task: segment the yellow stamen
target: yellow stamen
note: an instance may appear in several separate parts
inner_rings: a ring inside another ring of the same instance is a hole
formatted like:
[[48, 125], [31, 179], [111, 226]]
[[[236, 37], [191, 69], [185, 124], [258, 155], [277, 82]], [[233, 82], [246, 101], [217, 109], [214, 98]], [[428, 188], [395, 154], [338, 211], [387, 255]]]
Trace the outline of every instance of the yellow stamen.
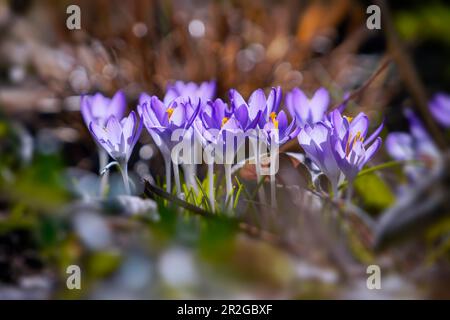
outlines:
[[353, 119], [353, 117], [347, 116], [343, 116], [348, 120], [349, 124]]
[[228, 122], [229, 118], [228, 117], [224, 117], [222, 120], [222, 124], [221, 127], [222, 127]]
[[168, 115], [168, 119], [170, 119], [174, 111], [174, 109], [172, 108], [168, 108], [166, 111]]
[[364, 139], [365, 138], [361, 136], [361, 132], [359, 131], [358, 131], [355, 137], [355, 139], [357, 139], [361, 141], [362, 143]]
[[278, 120], [276, 120], [277, 115], [276, 114], [275, 112], [271, 112], [269, 116], [276, 129], [278, 129]]
[[355, 136], [356, 137], [352, 137], [350, 134], [346, 144], [346, 148], [345, 150], [346, 156], [348, 156], [350, 152], [350, 148], [353, 147], [354, 143], [358, 140], [362, 142], [364, 141], [364, 137], [361, 136], [361, 132], [359, 131], [358, 131]]

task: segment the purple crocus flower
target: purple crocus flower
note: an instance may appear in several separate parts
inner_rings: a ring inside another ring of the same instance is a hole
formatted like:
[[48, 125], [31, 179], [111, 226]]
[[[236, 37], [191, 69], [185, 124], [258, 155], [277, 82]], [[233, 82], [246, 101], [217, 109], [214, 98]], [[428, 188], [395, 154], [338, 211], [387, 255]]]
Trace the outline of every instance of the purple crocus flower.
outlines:
[[367, 116], [363, 113], [361, 113], [353, 119], [342, 116], [338, 109], [330, 114], [329, 119], [317, 123], [311, 126], [307, 124], [298, 136], [299, 143], [307, 154], [330, 180], [335, 196], [342, 172], [349, 182], [352, 183], [358, 173], [363, 167], [374, 155], [381, 145], [381, 140], [378, 136], [382, 129], [383, 124], [376, 129], [373, 134], [366, 139], [369, 123]]
[[270, 120], [264, 125], [263, 129], [266, 136], [267, 143], [270, 145], [274, 143], [278, 145], [281, 145], [292, 139], [298, 135], [301, 129], [296, 124], [295, 118], [289, 125], [286, 113], [282, 111], [277, 114], [274, 112], [271, 113], [269, 118]]
[[178, 170], [178, 157], [172, 158], [172, 152], [181, 138], [187, 141], [186, 139], [192, 139], [194, 131], [192, 128], [192, 124], [200, 109], [200, 99], [194, 108], [190, 98], [179, 97], [166, 104], [161, 101], [158, 97], [154, 96], [151, 97], [144, 93], [139, 99], [138, 112], [143, 119], [144, 124], [156, 144], [160, 150], [164, 158], [166, 170], [166, 191], [171, 193], [171, 162], [173, 159], [173, 166], [177, 192], [180, 196], [181, 192], [181, 185]]
[[299, 143], [308, 157], [312, 159], [313, 161], [328, 178], [330, 180], [334, 194], [337, 195], [337, 189], [341, 174], [339, 167], [334, 155], [333, 134], [333, 128], [322, 122], [318, 122], [318, 123], [311, 125], [306, 124], [299, 134], [298, 139]]
[[421, 161], [424, 166], [416, 163], [414, 164], [406, 164], [404, 168], [406, 174], [410, 182], [414, 183], [420, 179], [425, 174], [429, 171], [429, 167], [440, 157], [438, 149], [429, 135], [418, 117], [409, 109], [404, 111], [410, 126], [410, 133], [402, 132], [393, 132], [388, 135], [386, 141], [386, 149], [390, 156], [396, 160], [401, 161], [409, 161], [416, 160]]
[[105, 125], [110, 116], [115, 116], [117, 120], [123, 118], [126, 106], [126, 101], [124, 93], [122, 91], [118, 91], [111, 99], [106, 97], [99, 93], [91, 96], [86, 95], [81, 97], [81, 105], [80, 107], [82, 115], [87, 127], [89, 127], [90, 123], [93, 122], [98, 124], [102, 126]]
[[261, 113], [260, 109], [252, 119], [249, 114], [250, 110], [244, 103], [236, 108], [229, 108], [227, 104], [220, 99], [208, 102], [203, 107], [198, 117], [194, 123], [196, 130], [205, 149], [205, 159], [208, 164], [209, 194], [209, 199], [212, 210], [215, 211], [214, 178], [214, 163], [224, 163], [226, 186], [226, 202], [230, 206], [233, 202], [233, 197], [231, 173], [231, 166], [236, 153], [245, 141], [246, 134], [257, 126]]
[[171, 137], [174, 131], [178, 129], [184, 130], [188, 132], [200, 109], [200, 103], [195, 108], [189, 99], [187, 100], [181, 97], [176, 98], [166, 105], [158, 97], [154, 96], [151, 97], [143, 93], [140, 98], [140, 103], [138, 106], [138, 112], [142, 117], [145, 126], [158, 146], [165, 155], [170, 154], [171, 148], [179, 141], [171, 141]]
[[[243, 104], [236, 108], [229, 108], [227, 104], [220, 99], [217, 99], [213, 101], [208, 101], [201, 111], [198, 119], [196, 122], [196, 128], [202, 138], [203, 144], [207, 143], [211, 143], [215, 145], [225, 144], [227, 140], [227, 134], [240, 135], [243, 137], [246, 132], [257, 127], [261, 115], [261, 111], [256, 112], [253, 119], [250, 116], [250, 110]], [[240, 146], [236, 145], [235, 148], [229, 148], [234, 150]]]
[[369, 123], [369, 119], [364, 113], [360, 113], [354, 118], [343, 117], [339, 111], [335, 109], [330, 116], [333, 132], [332, 138], [334, 147], [333, 153], [339, 167], [349, 182], [353, 182], [359, 172], [363, 167], [375, 154], [381, 145], [382, 139], [378, 137], [383, 127], [383, 123], [368, 137], [366, 138], [368, 131]]
[[439, 122], [443, 127], [450, 128], [450, 95], [443, 93], [437, 93], [432, 99], [429, 104], [429, 108], [435, 120]]
[[[124, 93], [122, 91], [118, 91], [111, 99], [106, 97], [99, 93], [91, 96], [87, 95], [81, 97], [80, 108], [83, 119], [87, 127], [89, 128], [91, 123], [97, 124], [99, 126], [104, 127], [108, 119], [113, 116], [117, 119], [122, 119], [126, 108], [126, 101]], [[98, 146], [99, 156], [99, 165], [101, 171], [107, 166], [108, 160], [108, 154], [102, 147]], [[100, 194], [105, 195], [108, 183], [108, 173], [106, 173], [102, 176], [100, 188]]]
[[330, 101], [329, 92], [324, 88], [320, 88], [316, 91], [310, 100], [303, 91], [298, 88], [294, 88], [292, 91], [286, 94], [286, 106], [292, 117], [297, 119], [297, 122], [300, 127], [304, 127], [307, 123], [310, 126], [324, 119], [326, 110], [328, 109]]
[[105, 125], [102, 125], [92, 121], [89, 126], [90, 131], [100, 145], [107, 151], [110, 156], [120, 163], [127, 163], [131, 155], [133, 149], [138, 140], [142, 130], [142, 120], [139, 121], [134, 111], [132, 111], [129, 116], [119, 120], [113, 115], [108, 118]]
[[[257, 124], [262, 130], [266, 123], [270, 121], [272, 113], [276, 113], [278, 111], [282, 97], [281, 87], [278, 86], [271, 89], [270, 95], [266, 98], [263, 89], [256, 89], [250, 96], [247, 103], [242, 96], [237, 90], [233, 89], [229, 90], [229, 97], [232, 110], [239, 110], [238, 112], [242, 114], [247, 113], [249, 122], [252, 122], [256, 117], [260, 118]], [[244, 113], [244, 106], [247, 111]]]
[[163, 100], [165, 105], [167, 105], [175, 99], [179, 97], [182, 97], [186, 99], [190, 99], [195, 104], [199, 99], [203, 105], [209, 100], [215, 99], [216, 85], [216, 81], [203, 82], [199, 84], [191, 82], [176, 81], [174, 84], [169, 84], [167, 88], [166, 93]]

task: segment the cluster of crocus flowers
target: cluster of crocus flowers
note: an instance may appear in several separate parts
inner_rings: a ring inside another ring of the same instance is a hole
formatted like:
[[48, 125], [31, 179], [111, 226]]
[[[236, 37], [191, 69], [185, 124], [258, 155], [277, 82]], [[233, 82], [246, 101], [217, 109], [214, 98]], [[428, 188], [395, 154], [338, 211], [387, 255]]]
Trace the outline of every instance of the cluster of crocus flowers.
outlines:
[[410, 132], [392, 132], [387, 136], [386, 143], [386, 147], [387, 151], [391, 157], [398, 161], [406, 161], [407, 163], [403, 168], [409, 183], [412, 184], [417, 183], [431, 168], [440, 156], [439, 150], [426, 130], [420, 119], [416, 116], [412, 110], [406, 109], [404, 113], [409, 123]]
[[356, 117], [352, 118], [343, 116], [339, 110], [335, 110], [329, 114], [327, 119], [318, 122], [312, 125], [306, 125], [297, 137], [306, 154], [307, 154], [330, 180], [333, 193], [336, 198], [339, 184], [345, 178], [349, 181], [349, 188], [348, 194], [349, 198], [351, 194], [351, 185], [359, 172], [363, 167], [375, 154], [381, 145], [381, 138], [378, 137], [383, 127], [382, 123], [371, 135], [367, 137], [369, 125], [368, 117], [363, 113], [359, 113]]
[[[386, 144], [386, 148], [390, 156], [398, 161], [406, 161], [404, 168], [405, 173], [409, 183], [414, 184], [420, 181], [431, 169], [438, 161], [441, 156], [438, 148], [420, 120], [409, 107], [403, 112], [409, 123], [409, 133], [405, 132], [391, 132], [387, 137]], [[430, 112], [435, 120], [444, 128], [450, 128], [450, 95], [441, 92], [434, 95], [430, 100], [428, 106]]]
[[[181, 139], [199, 143], [204, 151], [204, 159], [208, 166], [209, 199], [211, 208], [215, 210], [214, 164], [223, 164], [225, 173], [226, 189], [226, 204], [233, 204], [233, 190], [231, 174], [231, 167], [238, 152], [248, 139], [253, 150], [258, 182], [261, 175], [260, 168], [261, 155], [267, 153], [267, 147], [274, 147], [278, 155], [278, 147], [290, 140], [297, 137], [306, 154], [330, 180], [336, 196], [338, 183], [345, 178], [352, 182], [360, 170], [373, 156], [381, 145], [381, 140], [378, 136], [383, 126], [368, 136], [369, 121], [366, 115], [361, 113], [353, 119], [341, 115], [342, 107], [327, 114], [330, 101], [328, 90], [319, 88], [310, 99], [298, 87], [286, 94], [285, 105], [291, 116], [290, 122], [285, 111], [280, 109], [282, 105], [282, 92], [280, 87], [272, 88], [267, 97], [262, 89], [255, 90], [246, 101], [236, 89], [230, 89], [228, 103], [215, 96], [216, 86], [214, 81], [198, 84], [178, 81], [168, 87], [165, 95], [162, 99], [145, 93], [141, 93], [136, 114], [133, 110], [126, 118], [124, 114], [126, 104], [123, 92], [118, 92], [111, 100], [99, 94], [82, 97], [81, 110], [86, 123], [98, 145], [114, 159], [122, 170], [126, 191], [130, 192], [127, 170], [127, 163], [144, 125], [160, 150], [165, 161], [166, 177], [166, 190], [171, 193], [172, 169], [178, 195], [183, 196], [178, 165], [186, 166], [184, 177], [188, 186], [195, 188], [195, 164], [180, 162], [175, 150]], [[275, 171], [270, 173], [272, 204], [275, 204]]]

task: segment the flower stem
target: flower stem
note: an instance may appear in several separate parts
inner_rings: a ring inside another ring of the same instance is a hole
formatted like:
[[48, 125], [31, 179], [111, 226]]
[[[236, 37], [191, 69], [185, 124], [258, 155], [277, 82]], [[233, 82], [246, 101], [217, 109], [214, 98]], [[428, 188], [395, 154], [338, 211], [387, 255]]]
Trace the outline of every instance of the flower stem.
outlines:
[[[255, 157], [256, 182], [257, 187], [261, 181], [261, 176], [260, 163], [261, 165], [259, 148], [258, 146], [260, 144], [257, 142], [253, 142], [253, 146]], [[259, 201], [264, 204], [265, 202], [265, 195], [264, 184], [262, 184], [258, 190], [258, 193]]]
[[196, 194], [198, 191], [198, 189], [195, 178], [195, 165], [193, 164], [184, 164], [183, 167], [186, 183], [189, 189], [192, 188]]
[[164, 157], [165, 165], [166, 183], [166, 192], [171, 194], [172, 190], [171, 189], [171, 165], [172, 167], [170, 156], [166, 157]]
[[232, 207], [233, 203], [233, 190], [232, 181], [231, 168], [231, 164], [224, 164], [225, 173], [226, 185], [226, 198], [227, 208], [229, 211]]
[[196, 177], [197, 169], [196, 164], [191, 164], [189, 165], [190, 171], [190, 175], [192, 182], [193, 187], [195, 192], [198, 193], [199, 190], [198, 189], [197, 181], [195, 177]]
[[[107, 191], [109, 179], [109, 171], [107, 171], [101, 176], [100, 187], [100, 197], [105, 197]], [[106, 151], [102, 148], [100, 147], [98, 148], [99, 162], [99, 168], [100, 172], [107, 166], [108, 162], [108, 155]]]
[[215, 210], [215, 199], [214, 180], [214, 163], [210, 163], [209, 165], [208, 163], [208, 178], [209, 196], [210, 204], [212, 212], [216, 211]]
[[128, 169], [127, 163], [126, 161], [122, 161], [121, 163], [120, 161], [120, 169], [122, 176], [125, 188], [125, 191], [127, 195], [129, 195], [131, 194], [129, 182]]
[[180, 198], [181, 194], [181, 186], [179, 170], [178, 164], [174, 163], [173, 162], [174, 179], [175, 179], [176, 189], [177, 194]]
[[336, 184], [332, 184], [332, 187], [333, 199], [336, 200], [338, 199], [338, 185]]
[[274, 173], [270, 175], [270, 179], [271, 193], [271, 204], [272, 208], [277, 208], [276, 191], [276, 177], [275, 173]]
[[346, 195], [346, 202], [349, 203], [350, 203], [352, 198], [353, 192], [353, 186], [352, 182], [349, 181]]

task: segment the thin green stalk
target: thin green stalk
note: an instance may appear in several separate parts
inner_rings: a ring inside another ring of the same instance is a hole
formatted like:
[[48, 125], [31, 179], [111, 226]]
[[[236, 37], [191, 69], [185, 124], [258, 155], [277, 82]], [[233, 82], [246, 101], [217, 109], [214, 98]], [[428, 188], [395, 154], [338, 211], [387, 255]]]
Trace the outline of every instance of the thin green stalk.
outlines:
[[[100, 191], [100, 197], [105, 197], [107, 192], [109, 181], [109, 171], [106, 171], [102, 176], [101, 174], [100, 187], [99, 193]], [[99, 161], [99, 167], [100, 173], [107, 166], [108, 162], [108, 154], [103, 148], [99, 147], [98, 149]]]
[[208, 163], [208, 178], [209, 198], [210, 202], [211, 210], [213, 213], [215, 210], [215, 201], [214, 182], [214, 163], [210, 163], [209, 165]]
[[[233, 204], [233, 195], [232, 178], [231, 169], [232, 165], [230, 164], [224, 164], [225, 173], [226, 185], [226, 203]], [[227, 209], [230, 209], [228, 204]]]
[[333, 199], [336, 200], [338, 199], [339, 193], [339, 189], [337, 184], [333, 184], [332, 182], [332, 187]]
[[271, 194], [271, 205], [273, 208], [277, 208], [276, 191], [276, 176], [275, 174], [271, 174], [270, 176]]
[[352, 198], [353, 192], [353, 181], [349, 182], [348, 181], [348, 186], [346, 196], [346, 202], [349, 203], [350, 203]]
[[179, 168], [178, 164], [174, 163], [173, 162], [174, 180], [175, 178], [176, 190], [177, 194], [180, 198], [181, 194], [181, 184], [180, 179]]
[[195, 164], [184, 164], [183, 167], [184, 174], [185, 176], [185, 180], [188, 187], [190, 190], [191, 188], [196, 192], [194, 193], [198, 193], [198, 187], [195, 178]]
[[128, 196], [129, 195], [131, 194], [129, 182], [128, 169], [127, 162], [125, 161], [121, 161], [119, 164], [121, 175], [122, 173], [123, 183], [124, 181], [125, 191]]
[[171, 165], [172, 167], [170, 156], [168, 157], [164, 157], [165, 165], [166, 183], [166, 191], [167, 193], [171, 193]]
[[[252, 143], [253, 147], [255, 156], [255, 164], [256, 180], [258, 184], [261, 180], [261, 176], [260, 165], [261, 161], [260, 160], [259, 143], [258, 142], [254, 142]], [[266, 200], [264, 186], [262, 186], [262, 187], [258, 189], [258, 193], [259, 201], [264, 204], [265, 204], [265, 198]]]
[[[382, 170], [397, 166], [409, 164], [414, 164], [419, 162], [416, 160], [409, 160], [407, 161], [391, 161], [378, 165], [361, 170], [358, 174], [355, 179], [356, 179], [367, 174], [378, 171], [378, 170]], [[343, 189], [347, 187], [348, 183], [349, 182], [345, 181], [339, 185], [339, 189]]]

